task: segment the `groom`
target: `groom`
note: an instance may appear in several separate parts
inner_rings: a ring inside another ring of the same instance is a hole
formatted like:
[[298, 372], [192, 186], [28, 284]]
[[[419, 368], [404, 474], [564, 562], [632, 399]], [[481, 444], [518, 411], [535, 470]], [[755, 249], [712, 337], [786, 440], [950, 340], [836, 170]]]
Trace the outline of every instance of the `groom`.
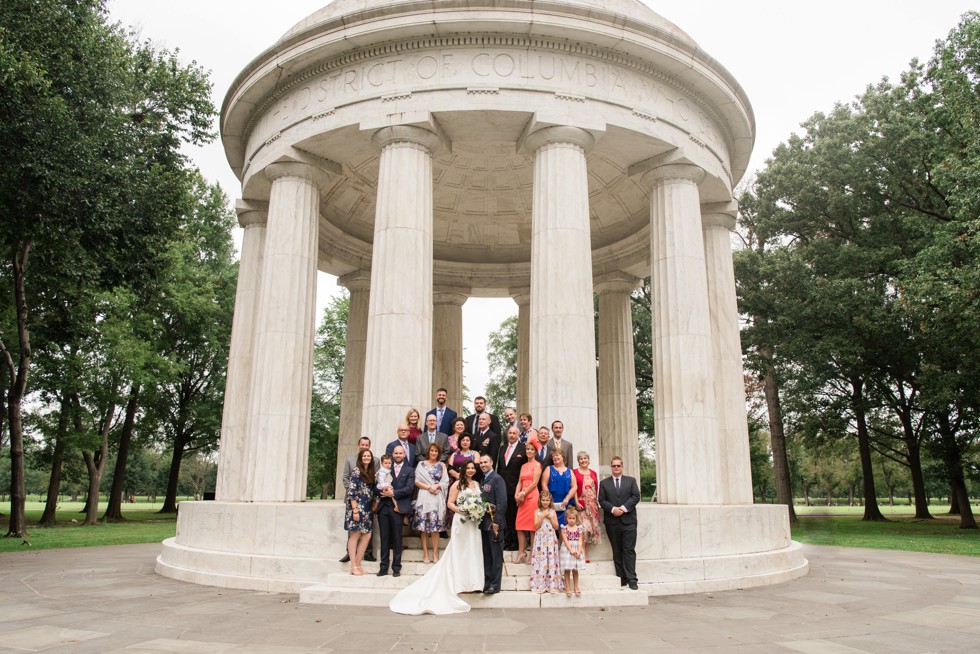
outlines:
[[483, 592], [487, 594], [494, 594], [500, 592], [503, 563], [503, 546], [505, 534], [505, 516], [507, 508], [507, 496], [505, 483], [502, 477], [493, 471], [493, 461], [489, 455], [485, 454], [480, 457], [480, 467], [484, 475], [481, 487], [482, 499], [494, 507], [492, 519], [489, 511], [484, 517], [480, 525], [483, 545], [483, 550], [485, 581]]

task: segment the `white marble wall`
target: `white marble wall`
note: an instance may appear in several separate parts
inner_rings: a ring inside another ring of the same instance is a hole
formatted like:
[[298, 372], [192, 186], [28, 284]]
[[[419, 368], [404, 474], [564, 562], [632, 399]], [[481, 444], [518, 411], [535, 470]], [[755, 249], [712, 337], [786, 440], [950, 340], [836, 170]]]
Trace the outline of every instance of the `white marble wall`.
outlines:
[[[517, 368], [517, 410], [519, 414], [526, 412], [531, 414], [533, 419], [534, 414], [530, 412], [529, 387], [530, 363], [529, 353], [530, 337], [530, 291], [517, 294], [514, 298], [518, 306], [518, 345]], [[540, 424], [532, 421], [535, 426]]]
[[598, 423], [594, 315], [586, 153], [595, 140], [587, 131], [571, 127], [549, 127], [534, 132], [524, 140], [524, 149], [535, 156], [532, 220], [531, 298], [529, 403], [531, 413], [539, 425], [561, 419], [565, 426], [565, 437], [578, 449], [598, 453]]
[[431, 400], [436, 388], [443, 387], [447, 388], [447, 406], [459, 412], [462, 405], [463, 393], [463, 326], [462, 307], [468, 298], [465, 294], [438, 290], [434, 293], [432, 386], [431, 392], [426, 396], [427, 404], [418, 406], [421, 414], [435, 405]]
[[370, 286], [370, 274], [366, 271], [356, 271], [340, 278], [337, 283], [349, 290], [349, 306], [345, 348], [344, 373], [341, 395], [341, 399], [335, 482], [335, 489], [343, 489], [342, 475], [348, 458], [357, 451], [357, 443], [362, 434], [361, 426], [363, 407], [363, 395], [364, 373]]

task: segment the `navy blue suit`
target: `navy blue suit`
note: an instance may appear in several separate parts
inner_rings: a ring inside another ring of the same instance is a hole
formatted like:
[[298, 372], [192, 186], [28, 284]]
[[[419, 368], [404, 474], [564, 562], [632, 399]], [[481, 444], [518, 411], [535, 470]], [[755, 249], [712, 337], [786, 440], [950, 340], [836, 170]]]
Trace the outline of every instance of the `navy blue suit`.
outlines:
[[[406, 445], [404, 447], [406, 455], [406, 460], [413, 468], [416, 464], [416, 446], [405, 440]], [[395, 447], [403, 444], [397, 438], [391, 442], [387, 444], [385, 452], [387, 455], [391, 456]]]
[[380, 570], [387, 571], [389, 567], [389, 557], [392, 550], [391, 567], [396, 572], [401, 570], [402, 538], [402, 516], [410, 514], [412, 507], [412, 498], [414, 490], [415, 472], [414, 467], [406, 460], [402, 462], [400, 470], [395, 474], [397, 464], [393, 463], [392, 472], [393, 477], [392, 484], [393, 497], [381, 497], [379, 503], [378, 518], [380, 530], [381, 549]]
[[[458, 414], [453, 410], [447, 407], [445, 407], [442, 421], [437, 426], [436, 431], [448, 434], [453, 434], [453, 424]], [[433, 408], [424, 415], [434, 415], [438, 418], [438, 413], [437, 408]], [[425, 421], [423, 417], [422, 425]]]
[[[503, 546], [506, 533], [505, 518], [508, 502], [505, 480], [493, 470], [485, 474], [480, 486], [482, 498], [487, 502], [495, 506], [492, 520], [488, 511], [480, 525], [483, 544], [485, 581], [484, 592], [491, 591], [500, 591], [503, 566]], [[499, 526], [498, 533], [494, 535], [492, 528], [493, 523]]]

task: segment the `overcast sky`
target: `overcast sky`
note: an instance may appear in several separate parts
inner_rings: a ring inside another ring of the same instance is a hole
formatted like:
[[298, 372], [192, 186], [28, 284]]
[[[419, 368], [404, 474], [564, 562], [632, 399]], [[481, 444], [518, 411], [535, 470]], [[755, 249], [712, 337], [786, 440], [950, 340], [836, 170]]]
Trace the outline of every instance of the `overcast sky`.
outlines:
[[[897, 78], [913, 57], [927, 60], [937, 39], [944, 38], [966, 10], [980, 10], [980, 1], [942, 0], [851, 0], [793, 1], [645, 0], [650, 7], [685, 31], [739, 80], [753, 105], [757, 126], [757, 140], [748, 173], [761, 168], [771, 151], [815, 111], [830, 109], [836, 101], [848, 101], [882, 76]], [[180, 50], [185, 61], [195, 60], [212, 73], [215, 105], [220, 105], [233, 79], [249, 62], [301, 19], [328, 3], [322, 0], [286, 0], [282, 2], [194, 0], [109, 0], [112, 18], [138, 29], [160, 47]], [[487, 336], [506, 316], [516, 313], [516, 305], [509, 299], [472, 299], [464, 305], [464, 378], [471, 397], [483, 393], [488, 375], [485, 355]], [[240, 186], [227, 164], [219, 142], [193, 152], [193, 158], [208, 179], [219, 182], [231, 199], [238, 198]], [[334, 278], [321, 273], [318, 282], [318, 305], [322, 308], [337, 289]]]

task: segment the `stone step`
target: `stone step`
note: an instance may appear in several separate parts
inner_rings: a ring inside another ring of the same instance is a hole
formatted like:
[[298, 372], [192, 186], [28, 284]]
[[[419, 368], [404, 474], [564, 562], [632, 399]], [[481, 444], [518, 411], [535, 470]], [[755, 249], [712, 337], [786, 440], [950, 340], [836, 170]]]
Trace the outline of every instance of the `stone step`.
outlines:
[[[337, 588], [368, 589], [368, 588], [397, 590], [408, 586], [422, 576], [426, 569], [413, 569], [411, 564], [403, 564], [402, 573], [397, 579], [390, 574], [382, 577], [375, 576], [377, 569], [366, 569], [366, 574], [362, 576], [355, 576], [348, 573], [337, 573], [329, 575], [324, 585]], [[593, 574], [580, 576], [580, 587], [583, 591], [588, 590], [615, 590], [620, 588], [620, 579], [614, 575]], [[515, 575], [511, 570], [509, 575], [504, 575], [501, 580], [501, 590], [516, 591], [530, 591], [530, 581], [527, 574], [521, 574]]]
[[[610, 561], [592, 561], [586, 565], [586, 569], [581, 571], [580, 574], [615, 574], [614, 563]], [[403, 564], [403, 573], [404, 567], [407, 563], [417, 563], [421, 566], [426, 566], [427, 564], [422, 563], [423, 557], [422, 549], [403, 548], [401, 559]], [[518, 564], [512, 563], [514, 552], [505, 552], [505, 565], [508, 571], [512, 574], [529, 574], [530, 570], [528, 564]], [[380, 557], [380, 552], [376, 550], [375, 553], [376, 557]], [[444, 549], [440, 548], [440, 555]]]
[[[607, 589], [583, 589], [580, 597], [568, 597], [562, 593], [533, 593], [529, 591], [504, 590], [498, 594], [465, 593], [460, 596], [474, 609], [487, 608], [567, 608], [621, 606], [647, 606], [649, 601], [648, 594], [641, 584], [639, 592], [623, 588]], [[319, 584], [300, 590], [300, 603], [327, 604], [386, 607], [399, 590], [394, 588], [356, 588]]]

